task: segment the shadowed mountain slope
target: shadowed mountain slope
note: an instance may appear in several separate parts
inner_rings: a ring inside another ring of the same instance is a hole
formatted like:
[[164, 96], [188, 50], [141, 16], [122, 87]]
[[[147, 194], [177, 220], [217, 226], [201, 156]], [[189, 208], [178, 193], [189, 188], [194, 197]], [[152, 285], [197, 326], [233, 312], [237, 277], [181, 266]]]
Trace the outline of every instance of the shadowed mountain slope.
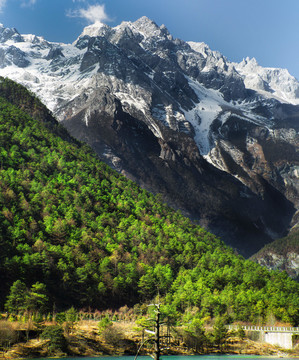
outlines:
[[299, 285], [284, 274], [267, 270], [256, 264], [237, 255], [213, 235], [193, 224], [189, 220], [160, 202], [158, 198], [145, 191], [101, 162], [88, 147], [58, 136], [59, 128], [54, 119], [50, 121], [51, 129], [47, 128], [47, 122], [34, 119], [20, 107], [32, 100], [39, 108], [44, 109], [40, 103], [25, 91], [18, 92], [13, 105], [4, 98], [7, 91], [20, 90], [19, 86], [8, 80], [0, 80], [0, 136], [1, 142], [0, 165], [0, 247], [1, 307], [3, 307], [9, 289], [16, 280], [21, 280], [28, 288], [37, 282], [45, 284], [49, 299], [48, 309], [74, 306], [78, 308], [87, 307], [103, 309], [135, 304], [149, 300], [159, 293], [172, 311], [182, 314], [191, 306], [203, 316], [229, 315], [231, 320], [249, 319], [253, 322], [272, 314], [279, 320], [297, 325], [299, 321], [298, 306]]

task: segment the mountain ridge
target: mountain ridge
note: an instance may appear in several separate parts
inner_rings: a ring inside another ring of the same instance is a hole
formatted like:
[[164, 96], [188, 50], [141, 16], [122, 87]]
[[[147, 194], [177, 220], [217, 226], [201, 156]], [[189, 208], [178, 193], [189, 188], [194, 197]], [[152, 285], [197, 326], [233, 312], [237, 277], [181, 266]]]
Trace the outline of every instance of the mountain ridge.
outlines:
[[[2, 57], [0, 74], [15, 78], [40, 96], [69, 131], [76, 137], [89, 143], [97, 152], [101, 159], [155, 193], [161, 192], [165, 200], [217, 234], [223, 236], [226, 241], [243, 253], [250, 254], [271, 240], [287, 234], [292, 218], [299, 206], [298, 161], [296, 154], [298, 147], [298, 121], [299, 107], [280, 102], [272, 96], [271, 86], [264, 86], [265, 97], [255, 90], [246, 88], [244, 77], [226, 58], [202, 45], [197, 46], [197, 52], [186, 42], [173, 38], [164, 25], [160, 26], [144, 16], [135, 22], [125, 22], [113, 28], [106, 25], [100, 25], [92, 30], [97, 36], [88, 36], [84, 31], [72, 45], [52, 44], [42, 39], [28, 36], [21, 41], [15, 33], [1, 45]], [[141, 143], [148, 144], [144, 149]]]

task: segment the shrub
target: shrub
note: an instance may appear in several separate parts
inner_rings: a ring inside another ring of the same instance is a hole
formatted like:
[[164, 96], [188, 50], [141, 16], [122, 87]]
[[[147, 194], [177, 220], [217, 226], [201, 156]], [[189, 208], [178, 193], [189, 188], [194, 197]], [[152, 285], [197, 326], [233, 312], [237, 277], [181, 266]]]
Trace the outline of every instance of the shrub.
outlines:
[[236, 332], [237, 337], [243, 340], [244, 339], [246, 335], [244, 330], [241, 325], [239, 325]]
[[17, 334], [13, 327], [13, 325], [8, 321], [3, 320], [1, 321], [0, 322], [0, 347], [2, 348], [6, 348], [8, 347], [15, 342], [17, 338]]
[[73, 329], [78, 317], [77, 311], [73, 307], [71, 308], [65, 312], [65, 324], [64, 326], [66, 335], [70, 335], [69, 334], [72, 330]]
[[55, 316], [55, 321], [59, 324], [61, 324], [65, 322], [66, 320], [66, 314], [63, 312], [59, 312], [61, 313], [57, 313]]
[[226, 342], [228, 334], [228, 331], [226, 327], [222, 318], [218, 317], [215, 322], [213, 329], [214, 344], [218, 346], [218, 348], [221, 350], [221, 352], [223, 347]]
[[100, 320], [98, 324], [99, 329], [99, 333], [102, 334], [103, 331], [108, 328], [112, 326], [112, 321], [109, 320], [108, 316], [106, 316]]
[[124, 341], [124, 335], [122, 331], [114, 326], [109, 326], [102, 331], [101, 335], [104, 341], [108, 344], [110, 344], [114, 346], [121, 346], [121, 345]]
[[64, 331], [62, 327], [58, 325], [54, 325], [52, 326], [47, 326], [43, 331], [41, 334], [41, 338], [44, 339], [49, 339], [50, 341], [49, 347], [49, 351], [52, 352], [59, 350], [63, 352], [65, 352], [67, 348], [67, 345], [66, 340], [64, 335]]

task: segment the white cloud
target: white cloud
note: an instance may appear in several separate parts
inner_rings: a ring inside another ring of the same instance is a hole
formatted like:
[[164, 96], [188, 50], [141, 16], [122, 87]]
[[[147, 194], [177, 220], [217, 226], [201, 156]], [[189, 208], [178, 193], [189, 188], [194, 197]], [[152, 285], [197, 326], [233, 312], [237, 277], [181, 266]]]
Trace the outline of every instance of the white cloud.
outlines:
[[4, 7], [5, 7], [6, 3], [6, 0], [0, 0], [0, 12], [2, 12]]
[[100, 4], [96, 5], [91, 5], [87, 8], [86, 9], [82, 8], [74, 11], [69, 11], [66, 16], [73, 17], [77, 17], [82, 18], [86, 20], [90, 23], [102, 22], [100, 23], [102, 23], [110, 20], [108, 16], [105, 11], [105, 5], [101, 5]]

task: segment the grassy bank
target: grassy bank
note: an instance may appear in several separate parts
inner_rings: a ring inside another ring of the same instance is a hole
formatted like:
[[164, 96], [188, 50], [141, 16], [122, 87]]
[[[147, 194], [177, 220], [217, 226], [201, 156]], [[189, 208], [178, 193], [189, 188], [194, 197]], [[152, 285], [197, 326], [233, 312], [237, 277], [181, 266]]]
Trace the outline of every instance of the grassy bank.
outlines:
[[[9, 335], [11, 344], [7, 343], [2, 352], [2, 356], [7, 359], [62, 356], [91, 356], [114, 355], [135, 355], [140, 345], [149, 335], [143, 332], [141, 327], [134, 322], [124, 321], [115, 322], [106, 327], [99, 328], [99, 322], [91, 320], [83, 320], [78, 322], [72, 327], [65, 326], [60, 327], [56, 325], [48, 324], [48, 328], [64, 330], [48, 340], [42, 336], [34, 329], [28, 330], [28, 324], [21, 324], [17, 322], [11, 322]], [[226, 337], [222, 343], [217, 345], [206, 342], [199, 342], [191, 336], [187, 336], [185, 330], [177, 327], [170, 330], [170, 337], [168, 337], [167, 350], [163, 351], [163, 354], [181, 355], [204, 354], [216, 353], [256, 355], [285, 357], [289, 356], [294, 357], [299, 357], [299, 349], [291, 351], [287, 351], [268, 344], [264, 344], [252, 341], [245, 337], [241, 337], [234, 333], [228, 333]], [[150, 353], [152, 349], [149, 341], [140, 351], [139, 355], [146, 355]], [[209, 332], [212, 329], [206, 329], [207, 339]], [[2, 325], [2, 338], [4, 333]]]

